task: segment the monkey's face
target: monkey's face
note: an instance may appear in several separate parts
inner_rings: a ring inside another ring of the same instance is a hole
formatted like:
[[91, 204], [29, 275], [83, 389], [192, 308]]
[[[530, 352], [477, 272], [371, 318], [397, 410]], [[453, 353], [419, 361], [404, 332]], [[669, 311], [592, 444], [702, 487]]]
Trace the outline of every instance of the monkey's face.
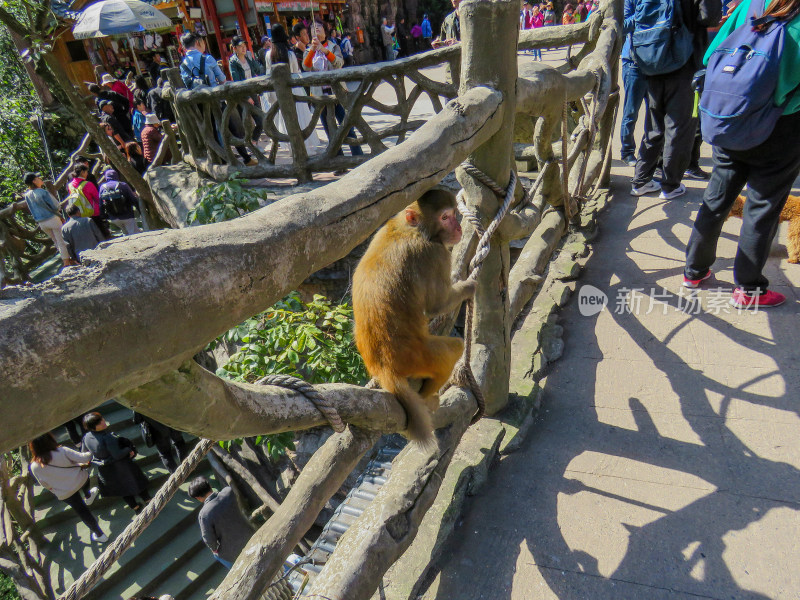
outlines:
[[452, 247], [461, 240], [462, 234], [462, 229], [457, 218], [455, 208], [447, 208], [440, 211], [437, 216], [437, 223], [440, 228], [439, 239], [445, 246]]

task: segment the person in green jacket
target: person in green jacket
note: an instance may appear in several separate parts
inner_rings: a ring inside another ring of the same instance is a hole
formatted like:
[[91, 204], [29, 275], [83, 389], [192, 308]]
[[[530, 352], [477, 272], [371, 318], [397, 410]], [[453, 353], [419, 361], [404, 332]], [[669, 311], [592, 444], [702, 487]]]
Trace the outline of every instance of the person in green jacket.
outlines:
[[[724, 223], [735, 200], [747, 183], [748, 189], [734, 267], [735, 288], [730, 303], [741, 308], [778, 306], [786, 300], [784, 295], [768, 289], [769, 282], [762, 272], [778, 227], [779, 218], [793, 184], [800, 171], [800, 34], [800, 0], [766, 0], [768, 7], [765, 14], [786, 22], [782, 53], [779, 59], [779, 74], [774, 100], [776, 106], [786, 105], [784, 111], [767, 140], [753, 148], [741, 152], [713, 146], [713, 170], [687, 246], [683, 286], [696, 289], [711, 274], [710, 268], [716, 259], [716, 247]], [[705, 65], [717, 47], [721, 45], [732, 31], [745, 23], [751, 2], [765, 2], [765, 0], [743, 0], [721, 28], [704, 56]]]
[[[251, 55], [248, 51], [246, 43], [242, 37], [237, 35], [232, 38], [231, 43], [231, 49], [233, 53], [229, 59], [229, 66], [231, 77], [233, 81], [243, 81], [250, 78], [259, 76], [264, 74], [262, 66]], [[257, 143], [263, 130], [262, 117], [251, 112], [250, 115], [255, 124], [252, 136], [253, 143]], [[249, 103], [261, 109], [260, 100], [256, 94], [248, 99]], [[238, 111], [241, 118], [243, 112], [240, 105]]]

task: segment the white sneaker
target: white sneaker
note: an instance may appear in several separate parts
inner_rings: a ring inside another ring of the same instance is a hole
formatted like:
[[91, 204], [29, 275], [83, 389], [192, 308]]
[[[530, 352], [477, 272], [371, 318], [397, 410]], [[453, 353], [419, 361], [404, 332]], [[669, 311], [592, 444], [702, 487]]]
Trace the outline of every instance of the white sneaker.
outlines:
[[636, 196], [640, 196], [654, 193], [658, 192], [662, 189], [659, 184], [652, 180], [639, 187], [632, 186], [631, 191], [631, 195]]
[[659, 196], [660, 199], [665, 200], [670, 200], [676, 198], [685, 194], [686, 190], [685, 186], [681, 183], [677, 188], [670, 192], [666, 192], [662, 190]]
[[99, 488], [97, 487], [92, 487], [90, 490], [90, 495], [89, 497], [85, 499], [85, 503], [88, 507], [89, 506], [94, 502], [97, 497], [99, 493]]
[[102, 535], [98, 536], [93, 532], [91, 534], [91, 540], [95, 542], [102, 543], [108, 542], [108, 538], [107, 534], [103, 533]]

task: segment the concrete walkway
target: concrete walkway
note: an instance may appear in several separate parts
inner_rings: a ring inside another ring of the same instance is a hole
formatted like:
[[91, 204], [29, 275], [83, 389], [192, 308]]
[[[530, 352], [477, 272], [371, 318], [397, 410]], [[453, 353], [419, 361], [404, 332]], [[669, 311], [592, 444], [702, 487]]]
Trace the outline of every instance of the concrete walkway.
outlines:
[[[567, 350], [546, 379], [541, 413], [523, 448], [496, 466], [442, 555], [441, 572], [422, 597], [426, 600], [628, 599], [729, 598], [800, 599], [800, 392], [798, 310], [800, 266], [786, 263], [784, 225], [766, 270], [772, 287], [789, 297], [787, 305], [753, 314], [728, 308], [739, 219], [729, 219], [719, 245], [719, 258], [708, 287], [700, 293], [702, 308], [695, 314], [679, 310], [687, 301], [679, 296], [685, 245], [706, 183], [685, 182], [692, 189], [686, 197], [667, 202], [653, 196], [637, 199], [628, 195], [631, 170], [615, 160], [612, 202], [600, 218], [600, 233], [574, 296], [560, 316]], [[597, 315], [584, 316], [579, 309], [580, 290], [590, 284], [608, 296], [608, 307]]]

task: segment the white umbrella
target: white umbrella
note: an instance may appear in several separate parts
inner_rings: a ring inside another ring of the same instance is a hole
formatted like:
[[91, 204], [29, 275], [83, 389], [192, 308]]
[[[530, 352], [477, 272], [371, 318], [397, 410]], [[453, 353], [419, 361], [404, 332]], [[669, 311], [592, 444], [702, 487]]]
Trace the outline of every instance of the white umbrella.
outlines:
[[120, 34], [126, 34], [149, 30], [168, 28], [172, 25], [170, 18], [149, 4], [140, 0], [102, 0], [89, 6], [82, 11], [73, 30], [74, 39], [80, 39]]

